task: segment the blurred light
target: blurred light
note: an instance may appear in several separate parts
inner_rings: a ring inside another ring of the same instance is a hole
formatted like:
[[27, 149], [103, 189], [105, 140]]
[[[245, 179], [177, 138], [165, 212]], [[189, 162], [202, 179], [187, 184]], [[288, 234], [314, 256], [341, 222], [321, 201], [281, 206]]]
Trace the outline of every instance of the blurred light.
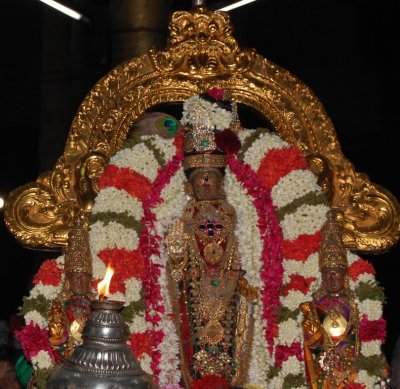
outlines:
[[4, 202], [5, 204], [4, 198], [0, 196], [0, 208], [1, 210], [4, 206]]
[[83, 15], [74, 10], [63, 5], [53, 0], [38, 0], [40, 1], [69, 16], [76, 20], [79, 20], [88, 22], [89, 20]]
[[218, 11], [229, 11], [234, 9], [248, 4], [257, 0], [241, 0], [232, 4], [219, 9]]

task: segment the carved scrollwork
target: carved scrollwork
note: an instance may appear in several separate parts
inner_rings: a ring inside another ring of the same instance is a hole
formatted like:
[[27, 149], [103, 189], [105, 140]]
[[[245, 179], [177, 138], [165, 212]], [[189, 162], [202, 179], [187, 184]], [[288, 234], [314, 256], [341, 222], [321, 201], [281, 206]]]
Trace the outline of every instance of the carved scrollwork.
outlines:
[[308, 87], [289, 72], [257, 54], [254, 50], [241, 50], [232, 34], [232, 26], [227, 13], [213, 12], [201, 7], [188, 12], [175, 12], [171, 19], [168, 46], [166, 50], [155, 50], [117, 66], [94, 86], [82, 103], [72, 123], [65, 150], [52, 171], [41, 175], [35, 183], [19, 188], [10, 194], [6, 207], [5, 220], [12, 234], [24, 245], [34, 248], [56, 248], [66, 243], [66, 233], [71, 225], [71, 213], [81, 210], [89, 214], [97, 191], [97, 180], [109, 158], [119, 149], [138, 117], [157, 104], [182, 101], [192, 95], [214, 87], [228, 89], [237, 102], [250, 106], [262, 114], [281, 137], [304, 152], [332, 206], [341, 209], [345, 218], [344, 239], [347, 246], [355, 250], [375, 253], [387, 250], [397, 242], [400, 236], [400, 208], [396, 199], [384, 189], [370, 182], [367, 176], [356, 172], [353, 165], [344, 157], [333, 125], [319, 100]]
[[7, 200], [5, 210], [5, 221], [7, 226], [16, 239], [24, 246], [46, 249], [54, 248], [65, 245], [69, 229], [72, 227], [74, 215], [79, 212], [79, 208], [75, 202], [65, 202], [58, 205], [53, 189], [39, 182], [25, 185], [12, 192]]
[[204, 8], [199, 8], [194, 12], [175, 12], [170, 23], [169, 51], [153, 51], [152, 56], [155, 66], [162, 73], [167, 72], [178, 73], [197, 78], [201, 78], [213, 76], [220, 76], [237, 71], [242, 72], [248, 69], [253, 62], [256, 55], [254, 50], [240, 50], [236, 41], [232, 34], [232, 28], [228, 14], [219, 12], [212, 12]]
[[93, 200], [99, 191], [98, 178], [104, 170], [106, 164], [108, 160], [104, 154], [97, 152], [90, 152], [83, 156], [76, 168], [77, 182], [76, 188], [79, 204], [85, 213], [90, 214], [93, 204]]

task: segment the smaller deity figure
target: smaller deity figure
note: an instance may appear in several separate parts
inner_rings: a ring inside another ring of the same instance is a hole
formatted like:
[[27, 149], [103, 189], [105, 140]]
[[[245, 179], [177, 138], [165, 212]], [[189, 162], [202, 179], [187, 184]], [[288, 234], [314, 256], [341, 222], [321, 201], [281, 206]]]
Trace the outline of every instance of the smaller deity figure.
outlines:
[[84, 228], [82, 220], [79, 217], [76, 224], [70, 231], [68, 237], [68, 245], [65, 252], [65, 261], [64, 266], [65, 278], [62, 290], [52, 303], [49, 315], [49, 341], [52, 346], [57, 349], [62, 357], [67, 358], [72, 352], [77, 345], [81, 344], [82, 340], [82, 330], [91, 312], [90, 303], [94, 296], [91, 290], [92, 272], [92, 260], [88, 244], [89, 240], [88, 231]]
[[359, 314], [352, 291], [350, 290], [347, 270], [348, 266], [346, 250], [342, 240], [342, 225], [340, 219], [341, 215], [332, 211], [328, 211], [327, 219], [322, 232], [323, 236], [319, 253], [319, 265], [322, 277], [322, 285], [313, 296], [313, 301], [303, 303], [299, 306], [303, 314], [302, 326], [304, 335], [305, 361], [307, 377], [312, 389], [322, 389], [345, 388], [348, 383], [355, 381], [357, 374], [356, 362], [360, 352], [359, 329]]

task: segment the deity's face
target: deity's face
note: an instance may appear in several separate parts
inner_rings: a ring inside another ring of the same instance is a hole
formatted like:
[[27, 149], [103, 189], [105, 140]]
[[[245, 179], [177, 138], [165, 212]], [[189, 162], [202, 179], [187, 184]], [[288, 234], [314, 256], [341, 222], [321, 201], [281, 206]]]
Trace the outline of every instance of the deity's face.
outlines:
[[67, 275], [70, 287], [70, 289], [73, 295], [88, 295], [90, 291], [90, 289], [91, 275], [87, 273], [83, 272], [74, 272], [72, 273], [68, 273], [68, 275]]
[[197, 200], [215, 200], [219, 198], [223, 178], [221, 172], [215, 169], [207, 169], [198, 169], [194, 170], [190, 176], [189, 181], [193, 190], [194, 198]]
[[330, 293], [337, 293], [341, 291], [345, 286], [345, 278], [347, 271], [345, 268], [337, 266], [330, 267], [326, 267], [321, 270], [322, 276], [322, 284], [325, 290]]

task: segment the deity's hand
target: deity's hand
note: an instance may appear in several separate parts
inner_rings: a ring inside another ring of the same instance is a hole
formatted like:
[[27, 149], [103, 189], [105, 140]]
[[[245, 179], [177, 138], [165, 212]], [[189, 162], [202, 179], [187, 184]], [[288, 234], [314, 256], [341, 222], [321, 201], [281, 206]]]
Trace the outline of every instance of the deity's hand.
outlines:
[[239, 284], [238, 289], [240, 294], [245, 297], [248, 302], [253, 302], [258, 299], [259, 292], [258, 294], [258, 289], [250, 285], [246, 279], [242, 278], [240, 278], [238, 282]]
[[50, 344], [54, 347], [60, 346], [66, 342], [68, 338], [68, 331], [65, 327], [64, 322], [64, 313], [61, 305], [59, 301], [55, 300], [52, 304], [49, 315], [49, 324], [48, 328], [49, 334], [49, 340]]
[[171, 226], [165, 240], [166, 245], [166, 249], [170, 260], [171, 267], [172, 265], [171, 274], [174, 280], [178, 282], [182, 279], [183, 275], [183, 269], [185, 268], [187, 260], [187, 253], [189, 236], [185, 231], [185, 225], [182, 220], [178, 219]]
[[309, 336], [313, 335], [319, 331], [321, 327], [321, 324], [319, 320], [314, 315], [311, 304], [310, 302], [300, 303], [300, 310], [302, 311], [303, 315], [302, 327], [305, 335]]
[[172, 224], [166, 237], [166, 246], [167, 252], [170, 258], [174, 261], [178, 259], [183, 257], [186, 252], [187, 248], [188, 235], [185, 232], [185, 226], [184, 222], [180, 219], [178, 219]]

